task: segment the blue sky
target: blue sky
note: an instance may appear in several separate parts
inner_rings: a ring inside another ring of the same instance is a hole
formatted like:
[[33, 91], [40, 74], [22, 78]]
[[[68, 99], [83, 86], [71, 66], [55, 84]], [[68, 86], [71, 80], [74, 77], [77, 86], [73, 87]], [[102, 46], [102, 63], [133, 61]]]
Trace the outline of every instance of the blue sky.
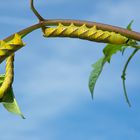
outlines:
[[[139, 140], [140, 136], [139, 132], [140, 128], [139, 120], [140, 116], [140, 97], [139, 93], [140, 89], [139, 82], [140, 84], [139, 73], [140, 67], [139, 52], [135, 57], [129, 66], [127, 73], [127, 85], [129, 97], [133, 108], [129, 108], [124, 99], [120, 75], [125, 61], [132, 50], [128, 49], [123, 58], [120, 53], [113, 57], [111, 64], [107, 64], [95, 88], [95, 96], [94, 101], [91, 100], [90, 93], [88, 89], [88, 78], [91, 70], [92, 70], [91, 66], [98, 58], [102, 57], [102, 50], [105, 44], [100, 44], [83, 40], [63, 38], [47, 39], [42, 37], [40, 30], [37, 30], [24, 39], [27, 45], [16, 53], [15, 66], [15, 72], [14, 89], [15, 95], [26, 118], [26, 120], [22, 120], [20, 117], [10, 114], [1, 106], [0, 111], [0, 140], [7, 140], [11, 139], [20, 140], [41, 140], [45, 139], [50, 140], [101, 140], [108, 140], [113, 138], [115, 140], [133, 140], [131, 139]], [[36, 0], [36, 6], [41, 14], [46, 18], [62, 18], [87, 20], [106, 23], [123, 27], [126, 27], [129, 22], [134, 19], [133, 29], [139, 31], [140, 31], [139, 26], [140, 21], [138, 13], [140, 2], [139, 0], [117, 0], [119, 1], [111, 0], [106, 1], [100, 0], [96, 1], [92, 0], [75, 1], [65, 0], [47, 0], [38, 1]], [[29, 1], [9, 0], [1, 0], [0, 7], [0, 28], [1, 32], [0, 37], [2, 39], [14, 32], [18, 31], [37, 22], [37, 20], [30, 10], [29, 7]], [[3, 63], [0, 72], [4, 72]]]

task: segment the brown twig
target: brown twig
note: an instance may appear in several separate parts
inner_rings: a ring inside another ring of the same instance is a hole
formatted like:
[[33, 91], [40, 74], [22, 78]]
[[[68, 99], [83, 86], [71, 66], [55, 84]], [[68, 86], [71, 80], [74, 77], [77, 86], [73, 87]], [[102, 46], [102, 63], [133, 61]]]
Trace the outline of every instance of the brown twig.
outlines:
[[35, 8], [34, 5], [34, 0], [30, 0], [30, 7], [34, 14], [36, 15], [39, 20], [39, 21], [43, 21], [44, 19]]

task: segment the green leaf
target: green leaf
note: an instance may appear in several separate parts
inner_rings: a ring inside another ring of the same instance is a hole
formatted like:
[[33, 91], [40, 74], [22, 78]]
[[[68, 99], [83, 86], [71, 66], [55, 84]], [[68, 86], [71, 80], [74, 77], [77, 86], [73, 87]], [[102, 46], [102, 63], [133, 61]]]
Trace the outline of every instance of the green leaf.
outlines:
[[[119, 51], [123, 53], [121, 54], [123, 54], [125, 50], [128, 46], [128, 44], [124, 45], [124, 44], [121, 45], [107, 44], [103, 50], [104, 56], [104, 57], [100, 59], [93, 65], [93, 69], [90, 75], [89, 80], [89, 88], [93, 99], [93, 97], [95, 85], [101, 73], [106, 62], [109, 62], [110, 64], [110, 61], [113, 55], [117, 53]], [[127, 27], [128, 30], [132, 30], [131, 28], [133, 21], [131, 21]], [[128, 103], [128, 101], [127, 94], [125, 94], [125, 96], [127, 100]], [[133, 43], [130, 39], [129, 42], [131, 41], [134, 45], [135, 42], [133, 40]]]
[[[139, 43], [135, 40], [131, 39], [130, 38], [127, 44], [130, 46], [134, 46], [138, 44]], [[132, 25], [134, 21], [133, 19], [128, 25], [127, 28], [128, 30], [132, 31]]]
[[93, 69], [90, 75], [89, 80], [89, 87], [91, 94], [92, 98], [93, 98], [94, 90], [95, 85], [103, 69], [104, 63], [105, 65], [104, 57], [102, 58], [100, 58], [96, 63], [92, 65]]
[[132, 25], [134, 21], [135, 20], [130, 20], [132, 21], [128, 24], [127, 29], [131, 31], [132, 31]]
[[118, 51], [122, 51], [123, 45], [119, 45], [110, 44], [106, 45], [106, 46], [103, 50], [103, 52], [105, 56], [105, 61], [108, 61], [110, 63], [111, 58], [113, 54], [117, 53]]
[[[6, 92], [4, 96], [1, 100], [0, 98], [0, 101], [6, 109], [7, 110], [12, 113], [19, 115], [24, 119], [25, 119], [25, 118], [21, 112], [16, 100], [14, 95], [12, 87], [7, 91], [7, 94]], [[5, 74], [1, 74], [0, 77], [0, 86], [1, 86], [4, 80], [5, 76]]]
[[[121, 53], [123, 54], [125, 50], [128, 46], [124, 45], [117, 45], [111, 44], [107, 44], [107, 45], [103, 50], [104, 54], [106, 58], [105, 57], [106, 61], [110, 62], [110, 60], [113, 54], [117, 53], [119, 51], [123, 52]], [[128, 24], [127, 28], [128, 30], [132, 30], [131, 25], [132, 27], [132, 23], [135, 22], [133, 20]], [[134, 40], [133, 43], [135, 43]]]
[[[124, 46], [123, 50], [122, 48], [122, 55], [123, 55], [127, 47], [132, 45], [136, 45], [138, 43], [134, 40], [130, 39], [129, 40], [127, 44], [127, 46]], [[135, 20], [131, 20], [131, 22], [127, 25], [126, 29], [130, 30], [131, 32], [132, 30], [132, 25], [134, 21]]]
[[3, 98], [2, 101], [3, 106], [10, 112], [21, 116], [24, 120], [25, 118], [20, 110], [20, 109], [14, 96], [14, 95], [13, 91], [12, 86], [7, 92]]
[[90, 75], [89, 80], [89, 88], [91, 93], [92, 99], [93, 97], [95, 85], [101, 73], [106, 62], [110, 62], [112, 55], [116, 53], [117, 52], [122, 50], [123, 45], [115, 45], [109, 44], [104, 48], [103, 53], [104, 51], [104, 57], [99, 59], [93, 66], [93, 69]]

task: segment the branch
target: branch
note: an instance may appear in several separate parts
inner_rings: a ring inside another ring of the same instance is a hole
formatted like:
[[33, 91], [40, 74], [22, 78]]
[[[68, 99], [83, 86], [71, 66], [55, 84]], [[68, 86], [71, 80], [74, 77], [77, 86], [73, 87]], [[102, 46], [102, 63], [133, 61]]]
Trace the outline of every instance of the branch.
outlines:
[[38, 12], [35, 8], [34, 5], [34, 0], [30, 0], [30, 5], [31, 9], [35, 15], [36, 15], [39, 20], [39, 21], [43, 21], [44, 19]]

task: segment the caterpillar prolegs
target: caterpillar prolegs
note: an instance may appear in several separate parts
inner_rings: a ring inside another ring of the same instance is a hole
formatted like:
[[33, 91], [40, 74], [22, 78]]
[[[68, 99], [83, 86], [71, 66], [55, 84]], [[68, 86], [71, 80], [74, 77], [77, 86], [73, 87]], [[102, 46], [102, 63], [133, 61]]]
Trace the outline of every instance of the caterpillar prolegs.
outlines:
[[129, 39], [126, 37], [118, 33], [106, 31], [100, 30], [97, 29], [96, 26], [94, 26], [90, 28], [88, 27], [84, 24], [81, 26], [77, 26], [72, 23], [68, 26], [62, 25], [64, 24], [62, 24], [60, 22], [58, 26], [50, 27], [45, 27], [47, 28], [43, 29], [44, 35], [46, 37], [65, 37], [78, 38], [92, 41], [105, 43], [116, 44], [125, 44], [127, 43]]

